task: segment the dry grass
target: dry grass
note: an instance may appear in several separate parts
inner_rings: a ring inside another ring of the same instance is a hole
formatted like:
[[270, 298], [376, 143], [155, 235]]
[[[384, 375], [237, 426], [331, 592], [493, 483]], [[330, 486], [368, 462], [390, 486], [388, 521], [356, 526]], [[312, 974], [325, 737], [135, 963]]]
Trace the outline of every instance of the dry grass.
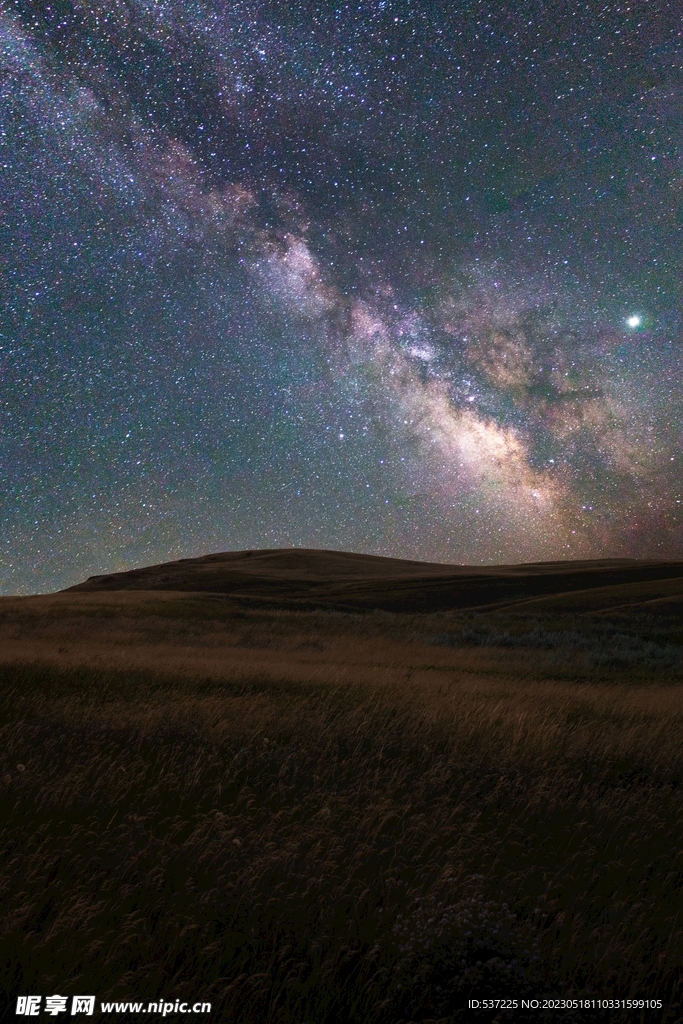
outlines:
[[[672, 1022], [681, 1019], [683, 936], [683, 696], [678, 669], [655, 654], [670, 645], [678, 625], [630, 621], [638, 656], [625, 666], [610, 661], [626, 626], [580, 622], [589, 646], [524, 647], [539, 617], [403, 616], [243, 611], [210, 598], [116, 594], [72, 595], [0, 602], [4, 664], [0, 669], [0, 856], [0, 987], [10, 1001], [20, 992], [86, 991], [104, 998], [200, 998], [214, 1002], [214, 1019], [279, 1024], [468, 1020], [467, 997], [556, 994], [662, 998], [666, 1008], [642, 1019]], [[543, 636], [577, 631], [577, 620], [542, 620]], [[506, 648], [482, 641], [486, 637], [522, 637]], [[585, 1020], [622, 1020], [620, 1014], [591, 1012]], [[585, 660], [597, 643], [605, 648], [603, 662]], [[475, 645], [462, 640], [464, 629], [479, 637]], [[551, 1019], [582, 1020], [581, 1014], [555, 1015]]]

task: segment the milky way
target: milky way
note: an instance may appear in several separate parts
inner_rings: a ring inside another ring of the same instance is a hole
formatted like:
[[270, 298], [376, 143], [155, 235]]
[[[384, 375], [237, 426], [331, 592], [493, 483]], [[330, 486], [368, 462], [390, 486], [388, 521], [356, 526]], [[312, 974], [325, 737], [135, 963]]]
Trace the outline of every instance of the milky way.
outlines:
[[25, 593], [61, 588], [92, 574], [218, 550], [302, 545], [462, 563], [487, 563], [611, 556], [683, 557], [682, 427], [683, 29], [673, 3], [360, 3], [346, 5], [199, 2], [37, 3], [0, 1], [0, 281], [0, 593]]

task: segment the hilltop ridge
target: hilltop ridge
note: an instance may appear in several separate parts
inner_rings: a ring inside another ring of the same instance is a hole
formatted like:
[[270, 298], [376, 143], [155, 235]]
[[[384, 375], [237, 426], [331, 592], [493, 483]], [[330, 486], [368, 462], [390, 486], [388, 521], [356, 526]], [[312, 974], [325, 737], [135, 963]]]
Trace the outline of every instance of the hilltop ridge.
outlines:
[[683, 562], [627, 559], [609, 559], [475, 566], [442, 564], [339, 551], [293, 548], [221, 552], [148, 566], [122, 572], [97, 575], [63, 592], [142, 591], [212, 592], [251, 602], [258, 601], [288, 606], [360, 609], [379, 608], [400, 611], [424, 611], [450, 607], [477, 607], [590, 590], [683, 578]]

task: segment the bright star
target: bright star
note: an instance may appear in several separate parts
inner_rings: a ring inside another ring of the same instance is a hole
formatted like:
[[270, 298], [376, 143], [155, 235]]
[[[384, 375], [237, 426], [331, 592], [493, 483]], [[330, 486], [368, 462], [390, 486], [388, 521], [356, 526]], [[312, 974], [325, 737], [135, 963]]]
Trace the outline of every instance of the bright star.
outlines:
[[627, 323], [630, 328], [636, 328], [640, 326], [642, 321], [641, 317], [637, 315], [633, 315], [628, 318]]

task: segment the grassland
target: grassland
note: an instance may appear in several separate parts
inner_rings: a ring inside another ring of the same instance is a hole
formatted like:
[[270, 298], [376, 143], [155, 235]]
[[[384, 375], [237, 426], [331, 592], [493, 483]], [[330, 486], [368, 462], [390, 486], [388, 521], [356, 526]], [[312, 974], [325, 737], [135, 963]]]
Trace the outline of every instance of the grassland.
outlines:
[[[101, 999], [211, 1000], [213, 1020], [276, 1024], [494, 1020], [678, 1021], [683, 1018], [683, 580], [671, 573], [496, 602], [430, 611], [300, 610], [230, 593], [109, 589], [0, 600], [0, 987], [10, 1016], [19, 993], [93, 992]], [[472, 1012], [468, 998], [544, 996], [663, 999], [661, 1011]]]

